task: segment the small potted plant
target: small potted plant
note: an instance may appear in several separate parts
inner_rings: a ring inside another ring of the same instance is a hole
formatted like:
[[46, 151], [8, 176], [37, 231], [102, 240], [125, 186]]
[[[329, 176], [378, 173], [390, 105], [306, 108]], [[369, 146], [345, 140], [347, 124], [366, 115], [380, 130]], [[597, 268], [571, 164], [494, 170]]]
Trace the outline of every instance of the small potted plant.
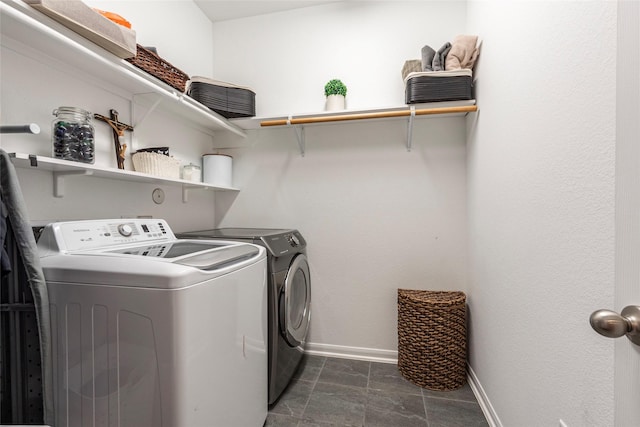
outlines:
[[347, 87], [341, 80], [337, 79], [333, 79], [326, 83], [324, 90], [326, 98], [326, 110], [328, 111], [341, 110], [345, 108], [345, 98], [347, 91]]

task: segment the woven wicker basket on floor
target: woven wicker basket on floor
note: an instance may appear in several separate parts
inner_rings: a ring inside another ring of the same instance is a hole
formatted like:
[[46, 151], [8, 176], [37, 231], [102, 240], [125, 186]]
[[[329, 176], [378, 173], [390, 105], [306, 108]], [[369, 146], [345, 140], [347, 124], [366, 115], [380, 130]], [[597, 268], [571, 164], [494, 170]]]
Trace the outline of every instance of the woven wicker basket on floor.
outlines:
[[466, 381], [466, 296], [463, 292], [453, 291], [434, 291], [398, 289], [398, 368], [403, 377], [418, 386], [432, 390], [449, 391], [462, 387]]

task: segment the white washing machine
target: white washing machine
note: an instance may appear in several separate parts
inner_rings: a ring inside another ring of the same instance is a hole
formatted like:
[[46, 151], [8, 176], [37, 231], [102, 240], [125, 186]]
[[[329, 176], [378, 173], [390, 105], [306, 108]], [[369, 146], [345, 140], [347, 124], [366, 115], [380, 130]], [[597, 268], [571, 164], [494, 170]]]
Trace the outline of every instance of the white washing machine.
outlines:
[[177, 239], [166, 222], [158, 219], [128, 219], [52, 223], [44, 229], [38, 244], [50, 298], [53, 341], [56, 420], [58, 426], [239, 427], [262, 426], [267, 416], [267, 271], [265, 248], [241, 242]]

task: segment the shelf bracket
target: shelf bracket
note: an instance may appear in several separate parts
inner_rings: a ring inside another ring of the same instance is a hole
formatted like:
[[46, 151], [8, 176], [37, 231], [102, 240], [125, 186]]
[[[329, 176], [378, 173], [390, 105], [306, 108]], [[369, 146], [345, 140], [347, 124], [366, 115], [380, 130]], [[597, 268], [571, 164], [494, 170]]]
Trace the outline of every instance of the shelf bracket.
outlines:
[[[157, 98], [153, 103], [142, 116], [134, 125], [134, 127], [136, 127], [142, 124], [147, 118], [150, 114], [154, 112], [157, 107], [162, 103], [162, 97], [158, 96], [157, 97]], [[135, 112], [136, 98], [137, 97], [141, 95], [134, 94], [132, 102], [132, 112]], [[134, 116], [135, 118], [135, 113]]]
[[89, 170], [80, 170], [76, 171], [55, 171], [52, 173], [53, 181], [53, 193], [54, 197], [59, 198], [64, 197], [64, 178], [67, 176], [88, 176], [93, 175], [93, 171]]
[[[304, 157], [305, 155], [306, 144], [305, 143], [305, 133], [304, 126], [297, 125], [293, 125], [293, 127], [297, 140], [300, 150], [301, 156]], [[290, 115], [287, 121], [287, 125], [291, 125], [291, 117]]]
[[410, 115], [408, 120], [407, 131], [407, 151], [410, 152], [412, 147], [413, 128], [414, 120], [416, 113], [415, 106], [411, 105], [410, 108]]
[[188, 201], [188, 197], [189, 189], [190, 188], [185, 185], [183, 185], [182, 188], [182, 201], [183, 203], [187, 203]]
[[204, 187], [188, 185], [184, 184], [186, 185], [182, 185], [182, 202], [184, 203], [188, 203], [188, 200], [189, 190], [196, 190], [194, 189], [201, 190], [207, 190], [210, 188], [208, 187]]

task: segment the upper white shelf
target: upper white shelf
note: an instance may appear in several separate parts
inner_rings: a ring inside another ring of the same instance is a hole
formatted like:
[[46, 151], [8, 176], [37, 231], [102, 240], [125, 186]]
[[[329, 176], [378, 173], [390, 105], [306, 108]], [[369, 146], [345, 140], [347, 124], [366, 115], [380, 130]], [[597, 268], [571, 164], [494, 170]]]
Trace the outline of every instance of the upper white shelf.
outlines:
[[403, 118], [407, 118], [407, 137], [406, 142], [407, 150], [411, 152], [414, 119], [419, 117], [450, 116], [462, 116], [477, 111], [476, 100], [471, 100], [460, 101], [438, 102], [407, 105], [400, 107], [383, 108], [364, 110], [353, 110], [331, 111], [287, 116], [247, 118], [241, 119], [231, 119], [243, 129], [254, 129], [284, 126], [293, 126], [300, 150], [300, 154], [304, 157], [306, 148], [304, 126], [362, 120], [385, 120]]
[[0, 2], [0, 28], [2, 45], [21, 54], [89, 79], [95, 84], [127, 93], [135, 103], [164, 110], [185, 122], [208, 133], [219, 131], [231, 132], [242, 137], [246, 137], [244, 130], [231, 123], [225, 118], [158, 79], [109, 52], [20, 1], [4, 1]]
[[183, 194], [183, 202], [187, 202], [188, 196], [188, 190], [195, 189], [208, 189], [218, 191], [239, 191], [239, 189], [231, 187], [221, 187], [201, 182], [187, 181], [188, 180], [164, 178], [133, 171], [123, 170], [110, 168], [106, 168], [89, 164], [21, 153], [10, 153], [14, 166], [20, 168], [36, 168], [52, 172], [54, 180], [54, 184], [53, 193], [55, 197], [64, 197], [64, 178], [68, 176], [90, 176], [127, 181], [161, 184], [176, 186], [181, 186]]
[[435, 115], [444, 116], [460, 116], [477, 110], [475, 99], [463, 101], [449, 101], [406, 105], [399, 107], [391, 107], [361, 110], [323, 111], [325, 112], [299, 114], [287, 116], [259, 117], [235, 119], [230, 119], [233, 123], [246, 130], [289, 125], [305, 125], [360, 120], [386, 119], [403, 117], [407, 118], [414, 117], [426, 117]]

